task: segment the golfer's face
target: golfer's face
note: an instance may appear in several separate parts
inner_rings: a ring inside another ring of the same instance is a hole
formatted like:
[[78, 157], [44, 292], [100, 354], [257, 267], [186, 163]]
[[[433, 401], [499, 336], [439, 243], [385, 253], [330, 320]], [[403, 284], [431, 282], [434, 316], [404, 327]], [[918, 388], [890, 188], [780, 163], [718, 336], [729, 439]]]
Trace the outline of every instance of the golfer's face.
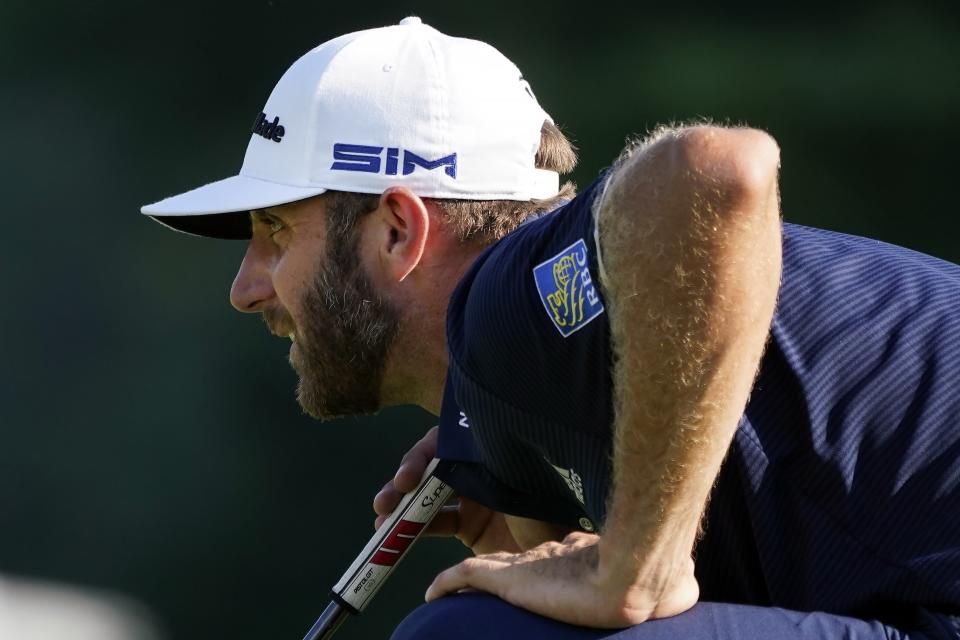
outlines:
[[321, 260], [324, 243], [323, 217], [318, 199], [252, 212], [252, 237], [230, 292], [231, 304], [241, 312], [262, 313], [270, 331], [276, 335], [290, 338], [296, 344], [297, 338], [301, 337], [304, 318], [303, 300], [308, 288], [312, 283]]
[[303, 202], [253, 213], [253, 236], [231, 290], [231, 303], [242, 312], [260, 312], [273, 334], [291, 338], [290, 362], [299, 375], [298, 399], [303, 409], [312, 416], [322, 418], [373, 413], [380, 408], [380, 395], [386, 359], [399, 323], [397, 311], [381, 298], [360, 263], [356, 244], [350, 234], [331, 239], [335, 248], [329, 256], [322, 197]]

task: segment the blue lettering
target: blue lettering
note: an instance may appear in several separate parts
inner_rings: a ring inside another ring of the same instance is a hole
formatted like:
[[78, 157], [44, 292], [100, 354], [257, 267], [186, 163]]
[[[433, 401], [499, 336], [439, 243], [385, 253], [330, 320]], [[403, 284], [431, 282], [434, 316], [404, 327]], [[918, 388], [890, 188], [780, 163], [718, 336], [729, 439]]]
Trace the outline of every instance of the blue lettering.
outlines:
[[399, 148], [387, 148], [387, 160], [385, 173], [388, 175], [397, 175], [398, 160], [399, 152]]
[[331, 166], [331, 170], [341, 170], [362, 172], [379, 173], [381, 165], [380, 154], [384, 147], [335, 143], [333, 154], [336, 161]]
[[403, 151], [403, 160], [402, 175], [409, 175], [419, 167], [428, 171], [442, 167], [447, 175], [455, 179], [457, 172], [457, 154], [453, 153], [435, 160], [428, 160], [410, 151], [392, 147], [386, 149], [386, 163], [382, 162], [384, 147], [341, 143], [335, 143], [333, 147], [334, 162], [329, 169], [372, 173], [382, 173], [393, 176], [398, 174], [400, 152]]
[[456, 178], [456, 168], [457, 154], [455, 153], [446, 156], [433, 161], [429, 161], [409, 151], [405, 150], [404, 154], [403, 171], [403, 175], [407, 175], [413, 172], [417, 166], [430, 170], [443, 166], [446, 174], [453, 178]]

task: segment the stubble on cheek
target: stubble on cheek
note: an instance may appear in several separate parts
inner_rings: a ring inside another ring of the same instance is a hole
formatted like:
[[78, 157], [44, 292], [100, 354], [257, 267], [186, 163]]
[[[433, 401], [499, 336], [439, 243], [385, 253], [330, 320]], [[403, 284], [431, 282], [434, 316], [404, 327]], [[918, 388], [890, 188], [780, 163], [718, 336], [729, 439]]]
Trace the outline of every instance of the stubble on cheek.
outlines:
[[297, 398], [304, 411], [313, 417], [324, 420], [350, 415], [367, 415], [380, 410], [380, 396], [387, 358], [399, 327], [399, 312], [381, 298], [356, 260], [347, 259], [338, 265], [335, 255], [322, 262], [315, 281], [304, 298], [303, 307], [305, 314], [297, 342], [292, 345], [289, 357], [290, 363], [299, 375]]

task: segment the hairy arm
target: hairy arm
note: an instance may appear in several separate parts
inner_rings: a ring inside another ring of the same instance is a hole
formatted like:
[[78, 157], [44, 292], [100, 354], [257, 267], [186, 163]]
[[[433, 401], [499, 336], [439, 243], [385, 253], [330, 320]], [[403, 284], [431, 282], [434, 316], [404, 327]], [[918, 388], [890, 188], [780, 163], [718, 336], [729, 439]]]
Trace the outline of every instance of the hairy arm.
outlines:
[[700, 126], [661, 132], [633, 151], [612, 173], [597, 212], [602, 267], [600, 276], [610, 317], [615, 359], [614, 480], [602, 535], [572, 534], [561, 543], [549, 542], [522, 553], [498, 553], [472, 558], [440, 574], [427, 592], [428, 600], [468, 586], [490, 591], [519, 606], [559, 620], [593, 627], [621, 627], [679, 613], [695, 604], [698, 594], [691, 556], [705, 504], [747, 400], [767, 336], [780, 278], [780, 227], [777, 182], [779, 151], [772, 138], [756, 130]]
[[665, 132], [631, 155], [612, 176], [597, 213], [603, 270], [600, 278], [607, 295], [615, 359], [614, 477], [606, 525], [598, 544], [600, 580], [646, 591], [657, 603], [624, 601], [624, 622], [637, 622], [691, 606], [697, 597], [690, 558], [706, 502], [749, 395], [768, 332], [780, 279], [780, 226], [777, 183], [779, 151], [772, 138], [756, 130], [698, 127]]

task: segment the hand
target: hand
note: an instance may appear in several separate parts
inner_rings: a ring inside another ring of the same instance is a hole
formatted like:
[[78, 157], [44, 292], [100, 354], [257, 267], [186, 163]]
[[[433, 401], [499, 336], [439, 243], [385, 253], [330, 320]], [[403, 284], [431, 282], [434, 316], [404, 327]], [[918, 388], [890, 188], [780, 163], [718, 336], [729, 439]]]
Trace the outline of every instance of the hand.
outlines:
[[432, 427], [403, 457], [399, 467], [392, 480], [388, 481], [375, 497], [373, 503], [373, 508], [377, 516], [374, 523], [374, 528], [379, 528], [400, 502], [404, 494], [417, 488], [425, 470], [435, 455], [437, 447], [438, 427]]
[[516, 606], [562, 622], [596, 628], [620, 628], [635, 625], [650, 619], [669, 617], [686, 611], [696, 603], [699, 591], [689, 556], [677, 566], [655, 567], [642, 570], [639, 574], [619, 569], [607, 571], [600, 568], [599, 535], [573, 532], [561, 542], [548, 542], [522, 553], [496, 553], [469, 558], [438, 575], [426, 592], [427, 602], [463, 589], [477, 589], [491, 593]]
[[[520, 552], [520, 548], [514, 538], [503, 514], [492, 510], [462, 496], [455, 505], [445, 505], [424, 533], [435, 536], [455, 536], [476, 554], [490, 553], [499, 551]], [[373, 508], [378, 515], [374, 523], [375, 528], [379, 528], [407, 492], [414, 490], [418, 486], [424, 471], [436, 453], [438, 428], [434, 427], [402, 458], [400, 466], [393, 479], [384, 486], [374, 499]]]

